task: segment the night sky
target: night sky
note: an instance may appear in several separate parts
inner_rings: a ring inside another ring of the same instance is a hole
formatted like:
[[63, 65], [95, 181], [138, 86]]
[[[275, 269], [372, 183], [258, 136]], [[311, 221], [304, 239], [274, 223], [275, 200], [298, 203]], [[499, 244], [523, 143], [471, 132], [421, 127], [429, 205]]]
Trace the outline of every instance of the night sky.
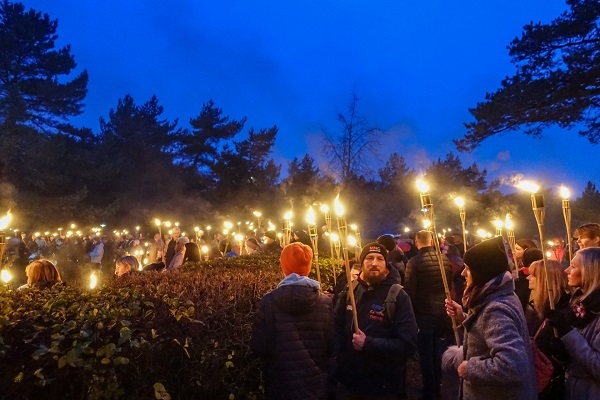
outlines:
[[[308, 152], [322, 167], [326, 162], [321, 153], [320, 128], [333, 132], [338, 131], [337, 112], [346, 110], [354, 87], [360, 99], [359, 111], [386, 131], [379, 156], [372, 157], [373, 171], [382, 166], [392, 152], [399, 152], [418, 173], [432, 161], [456, 150], [451, 140], [464, 134], [463, 123], [472, 120], [468, 108], [483, 100], [486, 92], [495, 91], [504, 77], [514, 73], [506, 47], [529, 21], [549, 22], [568, 8], [563, 0], [503, 0], [448, 2], [320, 0], [290, 1], [126, 1], [36, 0], [23, 3], [58, 20], [59, 45], [71, 44], [78, 70], [87, 69], [90, 77], [85, 112], [72, 122], [99, 131], [98, 121], [128, 92], [140, 105], [156, 94], [168, 120], [179, 119], [179, 126], [189, 128], [189, 119], [198, 115], [203, 104], [210, 99], [233, 119], [248, 118], [244, 134], [252, 127], [259, 129], [278, 125], [279, 133], [272, 157], [287, 171], [287, 162]], [[569, 186], [579, 196], [589, 179], [600, 186], [599, 149], [575, 132], [555, 128], [538, 140], [515, 131], [488, 139], [471, 154], [459, 154], [464, 166], [474, 163], [488, 170], [489, 178], [508, 178], [521, 174], [548, 187]]]

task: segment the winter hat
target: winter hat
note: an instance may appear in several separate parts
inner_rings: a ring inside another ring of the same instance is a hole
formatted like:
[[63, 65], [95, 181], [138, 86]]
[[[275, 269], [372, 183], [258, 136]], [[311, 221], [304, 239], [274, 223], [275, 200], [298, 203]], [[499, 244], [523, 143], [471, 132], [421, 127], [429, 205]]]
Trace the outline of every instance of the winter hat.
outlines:
[[265, 232], [264, 236], [265, 236], [273, 240], [276, 240], [277, 236], [276, 232], [273, 230], [269, 230]]
[[530, 247], [525, 250], [522, 257], [523, 266], [522, 271], [527, 275], [529, 275], [529, 268], [532, 263], [539, 260], [543, 260], [543, 253], [541, 249]]
[[245, 241], [245, 245], [251, 249], [255, 251], [259, 251], [260, 249], [260, 247], [256, 239], [254, 238], [250, 238]]
[[481, 285], [486, 283], [494, 277], [508, 270], [509, 266], [502, 237], [499, 236], [491, 239], [485, 240], [469, 249], [464, 256], [464, 263], [469, 267], [474, 285]]
[[295, 242], [286, 246], [281, 253], [280, 258], [280, 262], [283, 273], [287, 276], [293, 273], [303, 276], [308, 276], [310, 273], [313, 255], [313, 251], [310, 247], [299, 242]]
[[372, 242], [364, 246], [361, 252], [360, 257], [360, 263], [362, 267], [364, 260], [368, 254], [373, 253], [377, 253], [382, 254], [385, 260], [387, 266], [387, 261], [388, 253], [387, 249], [383, 245], [376, 242]]
[[377, 238], [376, 242], [384, 246], [388, 252], [393, 251], [396, 246], [396, 242], [393, 236], [389, 234], [384, 234], [386, 235], [382, 235]]

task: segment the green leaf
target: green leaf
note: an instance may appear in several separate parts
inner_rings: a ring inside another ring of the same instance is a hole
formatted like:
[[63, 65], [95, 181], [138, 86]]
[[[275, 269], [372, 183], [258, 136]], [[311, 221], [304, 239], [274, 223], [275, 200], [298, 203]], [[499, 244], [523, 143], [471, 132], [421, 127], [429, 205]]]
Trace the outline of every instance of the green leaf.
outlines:
[[104, 357], [101, 361], [101, 363], [107, 365], [105, 364], [110, 364], [111, 360], [110, 362], [110, 359], [105, 357], [105, 359]]
[[61, 368], [62, 368], [68, 364], [68, 357], [66, 356], [62, 356], [58, 361], [58, 367]]
[[113, 360], [113, 364], [116, 365], [120, 365], [129, 364], [129, 358], [120, 356], [118, 356]]
[[24, 372], [20, 372], [20, 373], [16, 375], [13, 379], [14, 382], [17, 383], [21, 383], [23, 379], [24, 374], [22, 373]]
[[40, 369], [42, 368], [38, 369], [34, 372], [34, 376], [38, 378], [39, 379], [43, 380], [45, 378], [43, 374], [41, 373], [42, 369]]
[[118, 341], [118, 343], [119, 345], [131, 339], [131, 336], [132, 334], [130, 329], [126, 327], [122, 327], [120, 331], [120, 337]]
[[155, 391], [155, 398], [159, 400], [171, 400], [171, 397], [163, 385], [159, 383], [155, 383], [153, 386]]
[[48, 348], [44, 346], [39, 346], [41, 347], [36, 350], [35, 350], [32, 356], [34, 360], [39, 360], [40, 356], [44, 355], [48, 353], [49, 348]]

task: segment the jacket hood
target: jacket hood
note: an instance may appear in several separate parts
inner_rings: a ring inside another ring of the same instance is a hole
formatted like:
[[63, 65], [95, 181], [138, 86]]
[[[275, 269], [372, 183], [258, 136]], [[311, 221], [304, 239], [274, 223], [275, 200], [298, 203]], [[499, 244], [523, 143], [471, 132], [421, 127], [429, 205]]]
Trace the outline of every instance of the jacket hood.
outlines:
[[302, 314], [310, 312], [316, 307], [320, 295], [318, 282], [314, 281], [316, 284], [307, 285], [305, 282], [300, 282], [288, 284], [280, 284], [277, 289], [273, 291], [274, 301], [286, 312], [290, 314]]

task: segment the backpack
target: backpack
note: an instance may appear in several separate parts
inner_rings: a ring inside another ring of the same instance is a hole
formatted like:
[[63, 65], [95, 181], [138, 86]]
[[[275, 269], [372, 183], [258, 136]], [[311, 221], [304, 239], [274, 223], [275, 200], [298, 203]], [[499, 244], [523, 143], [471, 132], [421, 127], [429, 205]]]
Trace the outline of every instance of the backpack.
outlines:
[[[390, 286], [384, 302], [384, 311], [389, 320], [393, 322], [393, 317], [395, 313], [396, 307], [396, 299], [398, 294], [403, 288], [402, 284], [395, 283]], [[354, 280], [351, 284], [352, 288], [355, 292], [355, 302], [359, 303], [363, 293], [365, 292], [364, 286], [358, 285], [358, 281]], [[350, 299], [348, 295], [346, 297], [347, 304], [350, 304]]]

